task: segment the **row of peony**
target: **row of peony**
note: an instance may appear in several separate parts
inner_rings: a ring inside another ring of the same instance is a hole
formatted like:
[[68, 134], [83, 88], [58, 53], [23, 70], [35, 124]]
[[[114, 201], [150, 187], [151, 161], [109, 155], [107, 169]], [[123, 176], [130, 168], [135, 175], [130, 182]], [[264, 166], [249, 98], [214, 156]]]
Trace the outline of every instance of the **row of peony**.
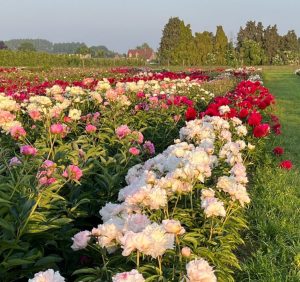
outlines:
[[[196, 230], [204, 232], [205, 240], [200, 243], [209, 249], [209, 244], [219, 232], [225, 232], [225, 226], [234, 220], [234, 212], [250, 202], [246, 187], [248, 180], [246, 173], [247, 161], [255, 151], [256, 139], [268, 137], [271, 126], [275, 134], [280, 134], [280, 123], [274, 115], [266, 115], [262, 112], [274, 102], [274, 97], [257, 82], [244, 81], [232, 92], [223, 97], [217, 97], [197, 119], [198, 113], [193, 108], [185, 127], [180, 130], [180, 139], [160, 154], [142, 164], [135, 165], [128, 172], [126, 179], [128, 185], [119, 191], [118, 203], [107, 203], [100, 211], [103, 223], [90, 231], [86, 230], [74, 235], [72, 249], [76, 251], [84, 249], [97, 250], [99, 254], [107, 256], [108, 261], [115, 256], [121, 260], [121, 257], [130, 257], [131, 264], [135, 263], [135, 269], [129, 270], [124, 266], [124, 272], [116, 273], [119, 268], [111, 268], [107, 274], [114, 281], [143, 281], [152, 277], [191, 281], [216, 281], [223, 269], [212, 268], [213, 262], [210, 255], [200, 250]], [[44, 275], [56, 276], [59, 282], [65, 280], [60, 274], [51, 270], [36, 274], [32, 281], [36, 281]], [[158, 273], [154, 274], [146, 270], [153, 263], [153, 259], [157, 261]], [[283, 161], [280, 166], [289, 170], [292, 164], [288, 161]], [[273, 154], [282, 155], [284, 150], [280, 147], [276, 147]], [[263, 122], [266, 118], [270, 123]]]

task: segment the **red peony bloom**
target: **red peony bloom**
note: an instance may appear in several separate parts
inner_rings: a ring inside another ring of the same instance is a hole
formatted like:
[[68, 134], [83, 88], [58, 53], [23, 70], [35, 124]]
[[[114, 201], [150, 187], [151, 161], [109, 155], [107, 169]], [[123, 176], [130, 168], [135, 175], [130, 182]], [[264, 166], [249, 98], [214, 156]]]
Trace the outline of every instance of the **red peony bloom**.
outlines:
[[261, 124], [256, 126], [255, 125], [253, 132], [254, 137], [259, 138], [260, 138], [264, 137], [268, 135], [270, 131], [270, 127], [269, 124]]
[[289, 160], [285, 160], [283, 161], [279, 164], [279, 166], [280, 168], [288, 170], [292, 169], [293, 165], [291, 161]]
[[260, 113], [257, 112], [253, 112], [249, 115], [248, 120], [248, 124], [251, 126], [255, 126], [259, 125], [262, 119], [262, 117]]
[[187, 121], [194, 120], [197, 116], [197, 112], [194, 108], [190, 107], [189, 106], [185, 114], [185, 117]]
[[282, 155], [284, 153], [284, 149], [282, 147], [278, 146], [273, 149], [273, 153], [278, 156]]
[[242, 118], [246, 118], [248, 115], [249, 114], [248, 109], [244, 108], [242, 110], [241, 108], [241, 112], [240, 110], [238, 117], [239, 115], [239, 118], [244, 119]]

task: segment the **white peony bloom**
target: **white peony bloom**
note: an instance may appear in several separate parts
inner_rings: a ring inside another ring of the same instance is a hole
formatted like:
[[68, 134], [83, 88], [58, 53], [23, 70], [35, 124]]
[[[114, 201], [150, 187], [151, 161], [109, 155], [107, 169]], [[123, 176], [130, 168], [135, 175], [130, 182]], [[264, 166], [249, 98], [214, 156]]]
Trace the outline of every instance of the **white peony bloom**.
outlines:
[[217, 280], [212, 267], [209, 265], [207, 261], [201, 258], [189, 262], [186, 266], [188, 281], [191, 282], [216, 282]]
[[65, 280], [65, 278], [61, 276], [59, 272], [52, 269], [49, 269], [43, 272], [42, 271], [35, 274], [33, 278], [28, 280], [28, 282], [64, 282]]

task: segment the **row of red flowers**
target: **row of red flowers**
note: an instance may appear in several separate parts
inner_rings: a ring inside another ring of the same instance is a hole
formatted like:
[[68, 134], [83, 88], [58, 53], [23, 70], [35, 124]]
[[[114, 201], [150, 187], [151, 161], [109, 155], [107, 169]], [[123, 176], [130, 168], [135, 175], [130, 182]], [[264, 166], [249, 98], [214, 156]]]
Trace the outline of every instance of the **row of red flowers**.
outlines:
[[[253, 82], [246, 80], [238, 84], [234, 91], [230, 92], [223, 96], [216, 97], [207, 107], [205, 111], [199, 113], [192, 107], [188, 107], [185, 116], [187, 121], [192, 120], [198, 117], [202, 117], [206, 115], [213, 116], [219, 116], [226, 119], [237, 117], [241, 119], [244, 123], [249, 125], [255, 138], [262, 138], [268, 136], [272, 130], [275, 135], [281, 135], [281, 125], [277, 116], [267, 111], [267, 114], [262, 112], [267, 108], [275, 103], [275, 98], [266, 87], [262, 86], [259, 82]], [[282, 168], [290, 170], [293, 165], [290, 160], [284, 160], [278, 165]], [[284, 154], [284, 149], [280, 147], [276, 147], [273, 151], [274, 154], [278, 156]]]

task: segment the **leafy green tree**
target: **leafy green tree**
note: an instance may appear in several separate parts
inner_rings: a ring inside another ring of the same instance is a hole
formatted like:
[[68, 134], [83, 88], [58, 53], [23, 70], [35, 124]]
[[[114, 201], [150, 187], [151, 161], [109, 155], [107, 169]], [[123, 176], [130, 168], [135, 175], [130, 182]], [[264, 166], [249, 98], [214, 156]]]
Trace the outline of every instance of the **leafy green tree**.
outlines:
[[264, 51], [259, 43], [258, 43], [253, 40], [246, 40], [242, 42], [242, 45], [240, 50], [240, 54], [241, 58], [243, 64], [250, 65], [262, 65], [265, 59]]
[[76, 50], [76, 54], [87, 55], [87, 54], [91, 54], [91, 52], [89, 48], [85, 45], [80, 47]]
[[228, 47], [228, 39], [224, 31], [222, 26], [217, 26], [216, 34], [214, 40], [214, 52], [216, 55], [216, 63], [222, 65], [224, 65], [226, 62], [225, 58], [227, 49]]
[[36, 51], [36, 50], [33, 44], [29, 42], [22, 42], [18, 48], [19, 51]]
[[196, 64], [200, 65], [204, 64], [203, 65], [207, 64], [208, 58], [208, 54], [212, 53], [213, 51], [213, 35], [211, 32], [205, 31], [201, 33], [195, 33], [194, 41], [195, 43], [196, 50], [196, 54], [195, 58]]
[[53, 51], [53, 43], [47, 40], [43, 39], [13, 39], [5, 42], [5, 43], [9, 49], [14, 50], [18, 50], [19, 47], [22, 43], [27, 42], [31, 43], [37, 51], [42, 52], [47, 52], [49, 53]]

